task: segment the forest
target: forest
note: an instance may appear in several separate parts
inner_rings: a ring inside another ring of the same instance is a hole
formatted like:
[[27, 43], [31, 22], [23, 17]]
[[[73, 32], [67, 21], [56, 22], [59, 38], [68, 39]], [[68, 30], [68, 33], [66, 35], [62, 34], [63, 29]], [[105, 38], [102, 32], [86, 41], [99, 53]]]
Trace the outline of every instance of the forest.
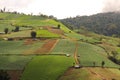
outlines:
[[78, 29], [82, 29], [94, 32], [98, 34], [101, 34], [109, 36], [120, 37], [120, 12], [110, 12], [106, 13], [99, 13], [94, 15], [88, 16], [78, 16], [71, 18], [72, 17], [64, 19], [61, 20], [59, 20], [71, 29], [74, 30]]

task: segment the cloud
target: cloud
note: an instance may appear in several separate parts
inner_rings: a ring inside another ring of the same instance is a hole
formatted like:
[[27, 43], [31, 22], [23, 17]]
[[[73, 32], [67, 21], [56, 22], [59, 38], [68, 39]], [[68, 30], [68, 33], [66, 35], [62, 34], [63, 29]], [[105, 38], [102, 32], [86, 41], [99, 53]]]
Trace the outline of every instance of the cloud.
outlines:
[[120, 0], [105, 0], [104, 3], [103, 12], [113, 12], [120, 11]]
[[1, 8], [5, 7], [9, 9], [10, 8], [14, 9], [27, 7], [33, 0], [0, 0], [0, 8]]

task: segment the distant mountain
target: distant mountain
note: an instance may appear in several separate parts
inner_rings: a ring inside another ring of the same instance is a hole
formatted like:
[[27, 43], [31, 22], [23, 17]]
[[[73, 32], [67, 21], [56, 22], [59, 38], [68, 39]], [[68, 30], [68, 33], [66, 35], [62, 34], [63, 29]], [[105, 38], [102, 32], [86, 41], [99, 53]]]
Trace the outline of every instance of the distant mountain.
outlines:
[[89, 16], [77, 16], [73, 18], [68, 18], [60, 20], [60, 21], [66, 25], [70, 28], [73, 29], [77, 29], [81, 28], [86, 29], [90, 31], [92, 31], [96, 33], [105, 35], [110, 36], [115, 36], [120, 37], [120, 13], [118, 12], [110, 12], [108, 13], [101, 13]]

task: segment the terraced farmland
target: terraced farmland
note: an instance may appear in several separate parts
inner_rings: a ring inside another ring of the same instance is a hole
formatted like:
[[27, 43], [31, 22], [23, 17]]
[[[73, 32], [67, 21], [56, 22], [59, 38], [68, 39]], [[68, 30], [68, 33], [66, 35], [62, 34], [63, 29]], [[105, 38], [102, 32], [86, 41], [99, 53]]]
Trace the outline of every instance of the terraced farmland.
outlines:
[[21, 80], [34, 80], [32, 79], [37, 80], [54, 80], [58, 79], [62, 74], [63, 76], [63, 74], [68, 68], [73, 66], [73, 62], [74, 62], [73, 58], [61, 56], [36, 56], [38, 57], [34, 57], [34, 58], [25, 68], [25, 70], [22, 76]]
[[37, 41], [33, 41], [29, 40], [31, 41], [27, 40], [29, 41], [25, 40], [27, 41], [0, 41], [0, 54], [3, 55], [9, 54], [7, 55], [14, 54], [12, 55], [20, 54], [24, 54], [22, 55], [29, 54], [33, 54], [37, 49], [41, 47], [44, 42]]
[[93, 62], [97, 63], [96, 64], [96, 66], [101, 66], [101, 62], [104, 61], [105, 61], [105, 67], [112, 67], [119, 68], [119, 65], [117, 65], [111, 61], [107, 58], [107, 53], [101, 48], [97, 46], [90, 44], [82, 42], [79, 42], [78, 53], [78, 54], [80, 57], [79, 56], [80, 64], [83, 66], [93, 66]]
[[47, 30], [38, 30], [37, 33], [37, 37], [42, 37], [55, 38], [59, 38], [60, 36], [60, 35], [50, 32]]
[[[7, 72], [11, 78], [10, 80], [119, 80], [120, 78], [120, 69], [119, 71], [120, 66], [114, 63], [108, 59], [108, 53], [111, 53], [111, 51], [115, 50], [119, 53], [117, 57], [119, 59], [120, 54], [119, 43], [119, 38], [114, 38], [108, 37], [101, 35], [97, 35], [94, 33], [88, 32], [90, 33], [82, 32], [82, 34], [78, 34], [72, 31], [60, 22], [45, 16], [34, 16], [21, 14], [7, 13], [0, 13], [0, 31], [2, 34], [0, 34], [0, 70], [8, 71]], [[32, 39], [30, 35], [31, 31], [36, 31], [37, 35], [36, 39]], [[9, 34], [3, 34], [5, 27], [9, 29]], [[16, 32], [14, 32], [14, 30], [17, 25], [19, 27], [20, 31]], [[101, 62], [104, 61], [105, 63], [105, 68], [101, 68]], [[14, 40], [8, 41], [3, 40], [7, 38], [11, 38]], [[60, 25], [60, 28], [58, 28], [58, 25]], [[80, 68], [79, 66], [80, 63]]]
[[26, 65], [27, 65], [29, 61], [32, 61], [30, 60], [34, 57], [32, 56], [15, 56], [9, 55], [11, 56], [0, 56], [0, 70], [23, 70]]
[[67, 54], [74, 55], [75, 48], [76, 46], [75, 47], [75, 42], [65, 39], [63, 39], [59, 40], [59, 41], [55, 47], [52, 51], [51, 55], [52, 54]]

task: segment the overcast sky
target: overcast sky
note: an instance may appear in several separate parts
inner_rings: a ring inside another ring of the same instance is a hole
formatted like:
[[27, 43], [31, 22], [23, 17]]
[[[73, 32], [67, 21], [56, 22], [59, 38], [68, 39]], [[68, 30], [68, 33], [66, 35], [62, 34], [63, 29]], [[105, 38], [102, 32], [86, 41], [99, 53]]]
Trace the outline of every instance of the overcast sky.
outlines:
[[27, 13], [39, 14], [40, 13], [48, 15], [52, 15], [58, 18], [59, 19], [69, 17], [74, 17], [78, 15], [82, 16], [83, 15], [90, 15], [102, 12], [114, 11], [115, 10], [120, 10], [119, 7], [120, 9], [120, 0], [0, 0], [0, 7], [1, 9], [5, 7], [6, 7], [7, 11], [9, 9], [11, 11], [15, 11]]

